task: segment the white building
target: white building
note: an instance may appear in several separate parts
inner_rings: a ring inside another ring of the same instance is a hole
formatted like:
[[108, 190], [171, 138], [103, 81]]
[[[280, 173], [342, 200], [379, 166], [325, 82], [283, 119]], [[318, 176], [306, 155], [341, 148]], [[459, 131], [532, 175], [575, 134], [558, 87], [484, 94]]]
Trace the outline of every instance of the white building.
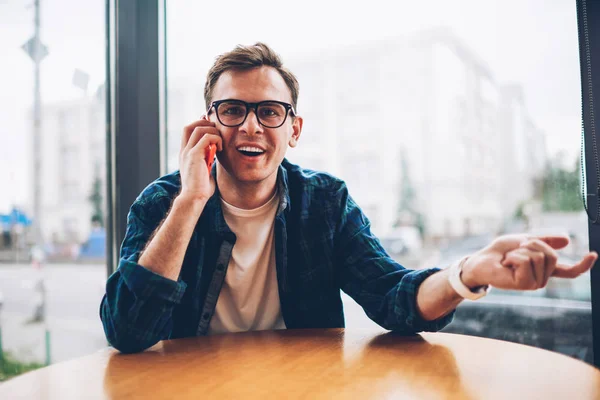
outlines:
[[[45, 243], [80, 243], [86, 240], [91, 229], [91, 218], [93, 214], [93, 208], [89, 198], [92, 193], [94, 181], [98, 176], [101, 181], [101, 193], [105, 198], [106, 152], [105, 106], [103, 93], [101, 90], [98, 95], [85, 97], [75, 100], [50, 104], [44, 104], [42, 108], [41, 155], [41, 228]], [[107, 201], [103, 197], [103, 210]]]
[[346, 180], [353, 196], [372, 221], [374, 231], [381, 235], [389, 235], [395, 223], [400, 199], [400, 155], [403, 150], [407, 156], [412, 183], [416, 190], [416, 208], [424, 215], [428, 236], [433, 238], [458, 236], [498, 230], [505, 218], [513, 214], [519, 202], [530, 198], [533, 193], [533, 179], [542, 172], [546, 155], [544, 136], [531, 122], [518, 88], [501, 86], [495, 82], [489, 69], [450, 32], [439, 30], [402, 38], [352, 46], [336, 51], [323, 52], [292, 60], [285, 60], [299, 79], [301, 87], [298, 111], [306, 120], [299, 148], [290, 152], [290, 158], [303, 165], [332, 172]]

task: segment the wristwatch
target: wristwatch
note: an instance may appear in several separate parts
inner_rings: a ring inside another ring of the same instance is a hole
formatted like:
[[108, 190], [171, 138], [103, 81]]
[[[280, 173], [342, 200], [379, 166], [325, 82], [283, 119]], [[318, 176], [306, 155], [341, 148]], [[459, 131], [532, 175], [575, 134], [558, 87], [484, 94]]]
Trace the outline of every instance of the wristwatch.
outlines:
[[465, 257], [460, 260], [456, 262], [449, 267], [449, 282], [453, 289], [462, 297], [469, 300], [476, 300], [486, 295], [489, 289], [489, 285], [481, 286], [476, 288], [472, 290], [464, 284], [461, 278], [462, 268], [468, 257]]

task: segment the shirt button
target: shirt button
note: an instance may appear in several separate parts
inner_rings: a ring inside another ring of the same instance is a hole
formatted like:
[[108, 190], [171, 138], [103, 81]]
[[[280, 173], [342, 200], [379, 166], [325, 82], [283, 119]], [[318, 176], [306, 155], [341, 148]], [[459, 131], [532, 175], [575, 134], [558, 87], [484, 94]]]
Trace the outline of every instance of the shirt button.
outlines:
[[204, 313], [203, 315], [203, 319], [206, 320], [209, 318], [210, 314], [208, 313]]

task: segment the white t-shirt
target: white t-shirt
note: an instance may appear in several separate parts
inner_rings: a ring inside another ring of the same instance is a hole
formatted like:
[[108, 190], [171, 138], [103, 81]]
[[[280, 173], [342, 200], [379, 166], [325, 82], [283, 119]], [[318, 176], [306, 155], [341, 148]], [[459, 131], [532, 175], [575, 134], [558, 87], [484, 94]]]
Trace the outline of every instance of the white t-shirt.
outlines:
[[246, 210], [235, 207], [221, 200], [225, 221], [236, 236], [236, 242], [233, 248], [225, 279], [217, 302], [216, 309], [209, 326], [208, 334], [259, 330], [286, 329], [281, 313], [275, 262], [275, 246], [274, 233], [275, 217], [279, 203], [277, 192], [265, 205], [252, 210]]

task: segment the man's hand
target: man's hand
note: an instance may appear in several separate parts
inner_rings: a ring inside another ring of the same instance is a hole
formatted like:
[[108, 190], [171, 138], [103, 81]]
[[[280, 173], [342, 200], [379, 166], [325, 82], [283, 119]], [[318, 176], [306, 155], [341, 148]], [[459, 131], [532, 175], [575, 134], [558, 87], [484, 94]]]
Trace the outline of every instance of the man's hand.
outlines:
[[550, 277], [574, 278], [591, 269], [598, 257], [598, 253], [592, 252], [586, 254], [580, 262], [574, 265], [557, 264], [558, 256], [556, 250], [563, 248], [570, 242], [567, 236], [531, 236], [520, 234], [499, 236], [488, 246], [468, 258], [463, 267], [461, 278], [464, 284], [471, 288], [488, 285], [503, 289], [522, 290], [535, 290], [546, 286]]
[[200, 120], [194, 122], [184, 128], [179, 157], [179, 162], [182, 188], [181, 191], [181, 196], [196, 200], [206, 201], [212, 196], [215, 190], [215, 185], [214, 178], [209, 174], [206, 157], [206, 151], [209, 145], [213, 144], [217, 145], [217, 151], [222, 151], [222, 140], [219, 132], [214, 123], [209, 121], [204, 115]]

